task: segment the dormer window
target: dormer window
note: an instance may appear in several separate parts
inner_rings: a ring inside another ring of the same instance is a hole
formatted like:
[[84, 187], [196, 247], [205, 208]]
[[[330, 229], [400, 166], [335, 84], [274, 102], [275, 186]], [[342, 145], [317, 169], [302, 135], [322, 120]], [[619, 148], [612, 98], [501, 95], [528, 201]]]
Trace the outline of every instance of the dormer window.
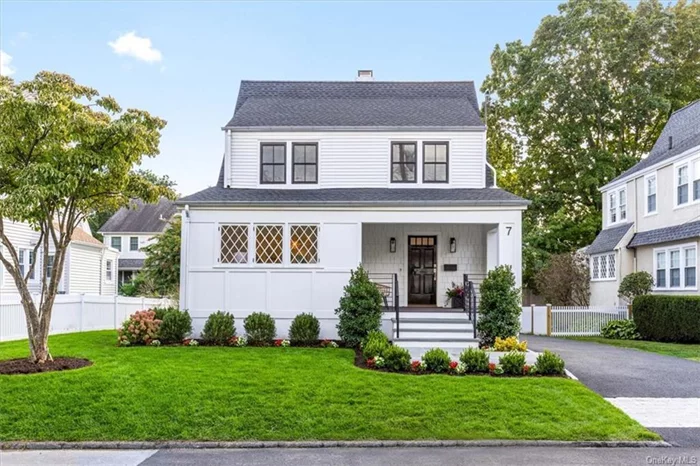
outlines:
[[416, 158], [416, 142], [392, 142], [391, 169], [391, 183], [416, 183], [416, 169], [417, 165]]
[[260, 184], [286, 184], [286, 143], [265, 143], [261, 145]]
[[433, 142], [426, 142], [423, 146], [423, 183], [448, 183], [448, 143], [444, 142], [437, 143]]
[[626, 188], [624, 187], [609, 192], [608, 197], [609, 224], [615, 224], [621, 222], [625, 222], [627, 217], [626, 202]]

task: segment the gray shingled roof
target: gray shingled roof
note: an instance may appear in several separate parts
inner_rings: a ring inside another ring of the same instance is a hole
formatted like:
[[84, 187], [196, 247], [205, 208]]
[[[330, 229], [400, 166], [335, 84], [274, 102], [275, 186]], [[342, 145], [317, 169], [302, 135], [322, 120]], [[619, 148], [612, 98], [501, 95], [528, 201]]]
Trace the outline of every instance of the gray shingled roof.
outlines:
[[133, 200], [131, 208], [120, 208], [98, 231], [103, 234], [118, 233], [158, 233], [163, 231], [167, 223], [175, 213], [177, 209], [173, 202], [162, 197], [158, 204], [145, 204], [140, 200]]
[[627, 247], [634, 248], [641, 246], [677, 241], [687, 239], [700, 237], [700, 221], [697, 221], [689, 223], [636, 233]]
[[[669, 159], [686, 151], [696, 146], [700, 146], [700, 99], [674, 112], [669, 119], [652, 149], [647, 157], [611, 181], [611, 183], [643, 170], [665, 160]], [[672, 137], [673, 144], [671, 149], [669, 149], [669, 137]]]
[[479, 115], [479, 109], [475, 87], [473, 81], [453, 82], [380, 82], [266, 81], [242, 81], [234, 115], [226, 126], [235, 129], [245, 128], [324, 127], [370, 127], [381, 128], [404, 127], [454, 128], [473, 127], [483, 128], [484, 124]]
[[345, 188], [323, 189], [241, 189], [216, 186], [179, 199], [178, 205], [226, 204], [247, 205], [369, 205], [460, 205], [464, 206], [479, 205], [494, 205], [525, 206], [530, 202], [498, 188], [464, 189], [408, 188]]
[[119, 259], [118, 262], [120, 270], [137, 270], [142, 269], [145, 261], [144, 259]]
[[591, 245], [586, 250], [586, 254], [595, 254], [613, 251], [628, 231], [632, 227], [633, 223], [627, 223], [622, 225], [602, 230]]

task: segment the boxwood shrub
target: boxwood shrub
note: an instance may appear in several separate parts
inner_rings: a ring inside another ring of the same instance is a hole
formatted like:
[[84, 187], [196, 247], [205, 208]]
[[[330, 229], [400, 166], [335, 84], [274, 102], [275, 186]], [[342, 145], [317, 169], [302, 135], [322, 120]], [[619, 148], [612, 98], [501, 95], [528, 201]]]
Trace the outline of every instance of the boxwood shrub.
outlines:
[[201, 334], [202, 339], [206, 344], [215, 345], [225, 345], [234, 336], [236, 331], [235, 326], [235, 320], [233, 315], [226, 312], [218, 311], [209, 315]]
[[667, 342], [690, 343], [700, 343], [700, 296], [643, 295], [635, 298], [633, 305], [633, 318], [641, 338], [645, 340]]
[[292, 345], [299, 346], [316, 344], [318, 340], [320, 332], [320, 324], [318, 319], [313, 315], [309, 313], [303, 313], [296, 316], [290, 325], [289, 336]]
[[264, 346], [272, 343], [276, 336], [276, 327], [274, 319], [268, 314], [259, 312], [254, 312], [244, 319], [244, 326], [249, 344], [255, 346]]

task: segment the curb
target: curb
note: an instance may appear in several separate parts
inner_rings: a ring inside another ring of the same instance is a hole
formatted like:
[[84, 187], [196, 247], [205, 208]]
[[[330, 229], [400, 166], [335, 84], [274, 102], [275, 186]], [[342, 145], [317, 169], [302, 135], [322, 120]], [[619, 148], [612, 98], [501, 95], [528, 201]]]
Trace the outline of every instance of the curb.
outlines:
[[576, 447], [599, 448], [628, 448], [671, 447], [672, 445], [663, 441], [565, 441], [543, 440], [436, 440], [414, 441], [377, 440], [371, 441], [235, 441], [228, 442], [202, 441], [120, 441], [48, 442], [0, 442], [0, 451], [5, 450], [149, 450], [172, 449], [252, 449], [275, 448], [381, 448], [402, 447], [406, 448], [417, 447], [427, 448], [438, 447]]

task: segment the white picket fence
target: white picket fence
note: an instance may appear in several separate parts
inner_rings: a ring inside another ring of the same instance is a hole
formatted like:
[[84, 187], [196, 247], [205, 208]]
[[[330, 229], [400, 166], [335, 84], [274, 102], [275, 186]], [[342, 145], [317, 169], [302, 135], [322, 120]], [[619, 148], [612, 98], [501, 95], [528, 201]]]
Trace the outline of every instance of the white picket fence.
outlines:
[[630, 318], [627, 306], [541, 306], [523, 306], [523, 311], [521, 315], [521, 332], [539, 335], [564, 336], [592, 336], [599, 335], [603, 326], [612, 320], [622, 320]]
[[[96, 330], [117, 329], [127, 317], [137, 311], [157, 307], [165, 307], [172, 304], [170, 300], [153, 298], [73, 294], [75, 295], [57, 295], [54, 306], [51, 321], [51, 334], [67, 333]], [[1, 296], [0, 301], [0, 341], [16, 340], [27, 338], [27, 330], [24, 312], [19, 296]], [[38, 295], [34, 299], [38, 301]]]

